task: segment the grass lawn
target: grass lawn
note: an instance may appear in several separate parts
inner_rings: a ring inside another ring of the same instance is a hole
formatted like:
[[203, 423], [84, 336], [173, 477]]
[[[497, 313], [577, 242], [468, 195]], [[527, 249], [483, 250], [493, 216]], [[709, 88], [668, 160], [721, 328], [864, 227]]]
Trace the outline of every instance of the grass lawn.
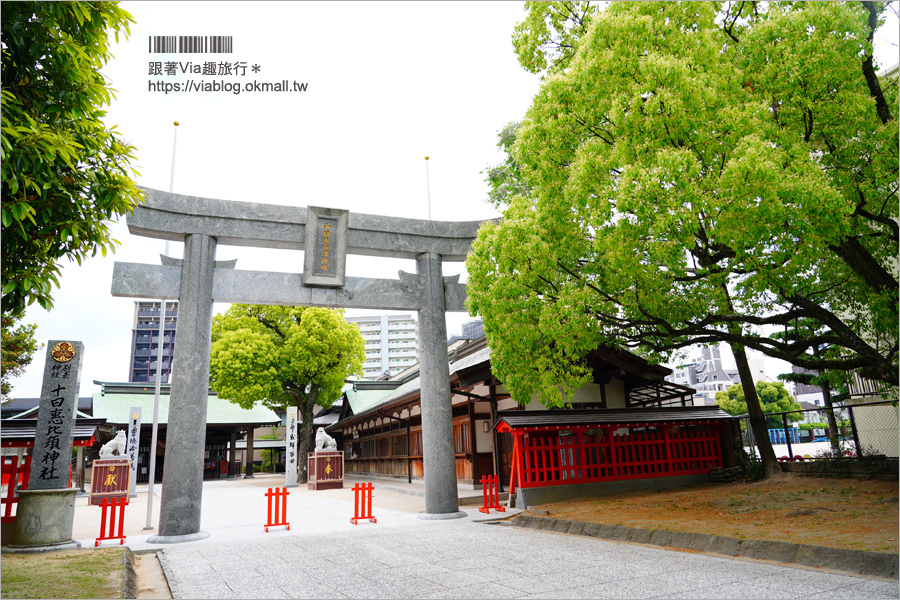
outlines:
[[32, 554], [3, 554], [0, 564], [0, 598], [35, 598], [55, 599], [59, 598], [102, 599], [123, 597], [124, 569], [123, 564], [125, 548], [110, 548], [73, 550]]

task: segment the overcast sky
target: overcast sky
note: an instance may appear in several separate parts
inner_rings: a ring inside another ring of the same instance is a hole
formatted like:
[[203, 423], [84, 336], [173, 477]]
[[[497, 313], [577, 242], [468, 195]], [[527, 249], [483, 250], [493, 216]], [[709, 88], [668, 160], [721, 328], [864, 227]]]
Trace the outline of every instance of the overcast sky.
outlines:
[[[429, 158], [431, 213], [434, 220], [476, 220], [500, 216], [487, 205], [483, 169], [500, 160], [495, 135], [505, 124], [522, 118], [539, 86], [539, 78], [520, 69], [510, 41], [513, 26], [525, 16], [521, 2], [321, 2], [121, 2], [136, 20], [128, 40], [120, 40], [103, 72], [117, 92], [106, 118], [136, 150], [137, 183], [145, 187], [169, 190], [175, 120], [179, 121], [173, 191], [202, 197], [295, 206], [323, 206], [365, 213], [424, 219], [427, 215], [426, 154]], [[50, 313], [33, 304], [24, 321], [38, 324], [37, 339], [82, 340], [85, 352], [80, 393], [83, 397], [100, 390], [92, 381], [127, 381], [134, 300], [110, 296], [114, 261], [158, 263], [164, 241], [130, 235], [123, 221], [112, 226], [113, 236], [122, 243], [116, 254], [66, 266]], [[218, 246], [218, 260], [238, 259], [237, 269], [302, 272], [302, 252]], [[148, 51], [149, 36], [232, 35], [232, 54], [153, 54]], [[347, 257], [347, 276], [395, 278], [399, 269], [415, 272], [414, 261], [353, 256]], [[16, 397], [39, 397], [46, 349], [41, 349], [25, 375], [12, 381]], [[184, 84], [188, 82], [241, 84], [241, 91], [168, 92], [151, 90], [151, 84]], [[879, 41], [877, 57], [883, 67], [897, 62], [897, 23], [894, 17]], [[214, 76], [190, 73], [190, 66], [214, 61], [244, 64], [244, 74]], [[306, 92], [245, 91], [246, 84], [284, 81], [306, 84]], [[472, 318], [464, 313], [448, 313], [449, 336]], [[465, 274], [463, 263], [444, 263], [445, 275]], [[162, 62], [163, 75], [149, 75], [152, 62]], [[180, 62], [174, 75], [164, 73], [167, 61]], [[169, 254], [180, 258], [183, 244], [171, 243]], [[372, 314], [367, 311], [348, 311], [348, 315]], [[215, 304], [216, 313], [229, 306]]]

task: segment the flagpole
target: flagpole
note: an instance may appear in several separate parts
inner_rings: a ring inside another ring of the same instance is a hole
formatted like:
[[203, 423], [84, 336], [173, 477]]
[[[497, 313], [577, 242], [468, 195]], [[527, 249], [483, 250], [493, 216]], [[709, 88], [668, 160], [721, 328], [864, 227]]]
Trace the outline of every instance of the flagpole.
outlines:
[[[163, 348], [164, 328], [166, 317], [166, 300], [164, 296], [160, 302], [160, 321], [158, 338], [157, 361], [155, 381], [155, 390], [153, 416], [150, 450], [149, 468], [147, 513], [145, 530], [154, 529], [152, 525], [152, 516], [155, 481], [156, 455], [158, 439], [158, 414], [161, 389], [161, 371], [163, 356]], [[177, 134], [179, 122], [175, 120], [169, 192], [174, 192], [175, 164], [177, 141]], [[169, 240], [165, 244], [164, 256], [169, 256]], [[168, 376], [171, 390], [172, 369], [170, 367]]]
[[429, 156], [425, 156], [426, 176], [426, 182], [427, 204], [427, 214], [428, 220], [432, 219], [431, 213], [430, 192], [430, 186], [429, 171], [428, 164]]

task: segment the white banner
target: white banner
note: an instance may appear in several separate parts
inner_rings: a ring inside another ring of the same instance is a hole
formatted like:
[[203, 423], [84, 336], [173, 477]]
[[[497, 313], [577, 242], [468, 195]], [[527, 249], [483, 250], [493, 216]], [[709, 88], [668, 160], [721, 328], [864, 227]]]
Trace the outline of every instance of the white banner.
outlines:
[[141, 419], [141, 407], [132, 407], [130, 411], [130, 416], [127, 433], [126, 454], [130, 459], [130, 468], [129, 495], [133, 497], [135, 495], [139, 450]]
[[297, 444], [297, 423], [298, 415], [296, 407], [291, 407], [287, 409], [285, 438], [286, 450], [285, 455], [286, 469], [285, 474], [286, 478], [285, 487], [293, 487], [297, 486], [298, 461]]

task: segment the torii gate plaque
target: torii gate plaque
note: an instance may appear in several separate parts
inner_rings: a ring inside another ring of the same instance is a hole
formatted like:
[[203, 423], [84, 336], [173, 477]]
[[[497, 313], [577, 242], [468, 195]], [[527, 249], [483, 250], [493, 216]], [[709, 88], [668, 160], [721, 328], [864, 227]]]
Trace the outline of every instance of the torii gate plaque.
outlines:
[[[131, 234], [184, 242], [184, 260], [167, 259], [162, 266], [115, 262], [112, 287], [112, 296], [179, 298], [174, 373], [172, 379], [158, 536], [149, 540], [155, 543], [181, 542], [207, 536], [199, 530], [213, 302], [291, 305], [419, 311], [419, 348], [426, 511], [420, 518], [446, 519], [466, 516], [458, 507], [445, 311], [464, 311], [465, 285], [442, 275], [442, 261], [464, 262], [481, 222], [439, 222], [350, 213], [336, 209], [302, 208], [191, 197], [143, 188], [146, 200], [126, 219]], [[217, 244], [305, 250], [304, 274], [233, 270], [234, 264], [214, 261]], [[345, 253], [416, 259], [417, 274], [399, 272], [399, 280], [344, 277]]]

